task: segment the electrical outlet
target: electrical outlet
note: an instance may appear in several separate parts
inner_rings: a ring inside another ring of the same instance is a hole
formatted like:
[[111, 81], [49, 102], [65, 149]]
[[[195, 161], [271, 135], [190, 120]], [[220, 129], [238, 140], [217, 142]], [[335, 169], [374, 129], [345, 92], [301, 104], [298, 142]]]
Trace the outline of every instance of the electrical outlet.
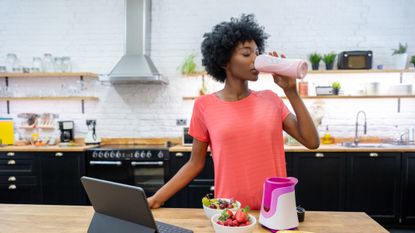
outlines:
[[176, 126], [183, 126], [187, 125], [187, 120], [185, 119], [176, 119]]

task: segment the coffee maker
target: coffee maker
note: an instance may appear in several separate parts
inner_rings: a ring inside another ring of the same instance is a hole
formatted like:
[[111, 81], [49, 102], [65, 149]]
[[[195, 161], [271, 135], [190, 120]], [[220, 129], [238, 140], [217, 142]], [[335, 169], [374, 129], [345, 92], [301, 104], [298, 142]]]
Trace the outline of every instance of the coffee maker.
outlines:
[[86, 123], [88, 130], [88, 132], [85, 139], [85, 143], [88, 144], [99, 144], [101, 141], [99, 137], [97, 137], [96, 132], [96, 120], [88, 119], [87, 118]]
[[74, 121], [59, 121], [60, 137], [61, 144], [62, 143], [68, 143], [73, 141], [74, 139]]

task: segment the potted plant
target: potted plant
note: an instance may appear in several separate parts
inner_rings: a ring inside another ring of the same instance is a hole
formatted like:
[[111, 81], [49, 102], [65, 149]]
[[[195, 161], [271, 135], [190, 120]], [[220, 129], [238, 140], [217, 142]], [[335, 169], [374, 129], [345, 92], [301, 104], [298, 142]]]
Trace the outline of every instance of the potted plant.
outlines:
[[334, 81], [331, 86], [332, 86], [333, 92], [334, 95], [338, 95], [339, 93], [339, 89], [340, 91], [341, 86], [340, 82], [336, 81]]
[[410, 61], [414, 66], [415, 68], [415, 56], [414, 54], [411, 58], [411, 61]]
[[181, 73], [185, 75], [191, 75], [197, 73], [196, 69], [197, 65], [195, 61], [195, 54], [191, 53], [193, 54], [188, 55], [185, 59], [183, 63], [180, 68], [181, 68]]
[[331, 70], [333, 69], [333, 65], [337, 54], [333, 52], [326, 54], [323, 55], [323, 61], [324, 61], [326, 66], [326, 70]]
[[312, 70], [318, 70], [319, 68], [319, 64], [321, 60], [321, 55], [315, 52], [309, 55], [309, 60], [312, 65]]
[[406, 52], [407, 52], [407, 44], [403, 45], [404, 44], [399, 43], [399, 45], [398, 49], [392, 49], [393, 51], [392, 55], [395, 57], [395, 65], [396, 69], [404, 69], [406, 68], [407, 58], [408, 56]]

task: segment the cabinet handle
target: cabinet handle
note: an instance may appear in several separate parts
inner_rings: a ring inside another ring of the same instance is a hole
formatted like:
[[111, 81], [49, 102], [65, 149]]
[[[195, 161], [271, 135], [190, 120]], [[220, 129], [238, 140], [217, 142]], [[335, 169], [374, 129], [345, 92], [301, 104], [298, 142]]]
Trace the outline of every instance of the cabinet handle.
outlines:
[[317, 153], [316, 152], [315, 157], [319, 158], [323, 158], [324, 157], [324, 153]]
[[63, 153], [59, 152], [58, 151], [55, 155], [55, 157], [62, 157], [63, 155]]
[[181, 152], [177, 153], [174, 155], [177, 157], [183, 157], [183, 153], [179, 153]]
[[163, 166], [164, 162], [162, 161], [142, 161], [136, 162], [134, 161], [130, 163], [132, 164], [130, 165], [135, 166]]
[[10, 190], [14, 190], [18, 187], [16, 185], [12, 184], [10, 185], [9, 185], [8, 189]]
[[210, 186], [210, 191], [214, 191], [214, 186]]
[[14, 160], [9, 160], [7, 164], [10, 165], [15, 165], [16, 163], [16, 161]]
[[8, 152], [7, 155], [9, 157], [15, 156], [15, 153], [13, 152]]
[[14, 176], [10, 176], [8, 179], [9, 182], [15, 182], [16, 181], [16, 177]]
[[378, 153], [373, 152], [368, 155], [371, 157], [378, 157]]

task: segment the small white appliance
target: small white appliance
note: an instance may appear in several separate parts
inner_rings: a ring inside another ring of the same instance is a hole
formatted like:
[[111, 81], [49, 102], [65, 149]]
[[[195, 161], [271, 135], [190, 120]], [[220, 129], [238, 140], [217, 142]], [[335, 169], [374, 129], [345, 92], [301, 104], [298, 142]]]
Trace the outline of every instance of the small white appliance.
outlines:
[[102, 141], [101, 140], [96, 134], [96, 120], [88, 119], [90, 120], [86, 120], [86, 124], [88, 129], [88, 132], [85, 139], [85, 144], [98, 144]]
[[299, 224], [295, 199], [295, 186], [299, 180], [293, 177], [272, 177], [265, 180], [264, 185], [262, 204], [260, 212], [259, 223], [273, 232], [280, 230], [287, 230], [292, 229], [298, 227]]

